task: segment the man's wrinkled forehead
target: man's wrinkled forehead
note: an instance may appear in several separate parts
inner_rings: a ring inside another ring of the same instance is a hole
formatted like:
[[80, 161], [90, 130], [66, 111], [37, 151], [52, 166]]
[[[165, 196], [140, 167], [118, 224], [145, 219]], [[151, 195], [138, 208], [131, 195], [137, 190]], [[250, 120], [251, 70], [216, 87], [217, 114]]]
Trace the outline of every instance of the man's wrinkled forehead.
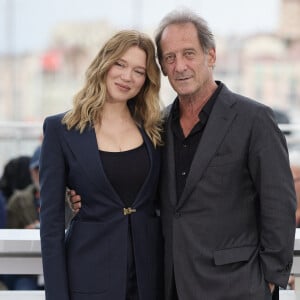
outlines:
[[197, 47], [201, 47], [197, 33], [196, 27], [191, 23], [182, 23], [178, 24], [170, 24], [163, 30], [161, 38], [160, 43], [162, 54], [169, 52], [175, 52], [184, 49]]

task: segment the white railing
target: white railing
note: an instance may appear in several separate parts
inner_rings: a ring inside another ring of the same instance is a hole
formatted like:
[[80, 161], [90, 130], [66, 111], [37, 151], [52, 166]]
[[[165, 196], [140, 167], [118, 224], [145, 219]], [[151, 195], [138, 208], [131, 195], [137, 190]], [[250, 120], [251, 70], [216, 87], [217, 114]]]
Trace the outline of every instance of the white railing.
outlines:
[[[0, 274], [33, 274], [40, 275], [43, 273], [42, 269], [41, 252], [39, 230], [35, 229], [22, 230], [12, 229], [2, 229], [0, 232]], [[45, 300], [44, 291], [0, 291], [0, 300]]]
[[0, 232], [0, 274], [42, 274], [41, 251], [40, 243], [39, 230], [37, 229], [20, 230], [16, 229], [2, 229]]
[[22, 156], [26, 155], [31, 156], [33, 153], [36, 147], [40, 144], [42, 135], [42, 123], [32, 122], [6, 122], [0, 121], [0, 177], [6, 164], [10, 159], [15, 158], [22, 155]]
[[[34, 274], [41, 275], [42, 273], [41, 251], [39, 233], [38, 229], [19, 230], [15, 229], [2, 229], [0, 232], [0, 274]], [[280, 300], [295, 300], [300, 299], [300, 229], [297, 228], [295, 237], [294, 260], [292, 271], [296, 277], [296, 291], [280, 291]], [[44, 291], [0, 291], [0, 300], [45, 300]]]
[[[12, 158], [22, 155], [27, 155], [31, 156], [34, 150], [41, 141], [42, 131], [42, 122], [18, 122], [0, 121], [0, 176], [2, 171], [5, 164]], [[288, 131], [292, 134], [286, 135], [289, 147], [300, 151], [300, 124], [292, 123], [294, 124], [280, 124], [279, 127], [284, 131]]]

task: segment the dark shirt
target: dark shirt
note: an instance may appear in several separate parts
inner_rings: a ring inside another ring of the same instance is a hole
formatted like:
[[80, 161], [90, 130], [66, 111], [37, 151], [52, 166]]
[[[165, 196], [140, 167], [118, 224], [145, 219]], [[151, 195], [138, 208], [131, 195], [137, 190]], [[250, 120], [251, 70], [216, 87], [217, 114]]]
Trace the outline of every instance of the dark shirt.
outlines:
[[193, 158], [207, 123], [217, 97], [219, 93], [222, 88], [223, 84], [217, 81], [218, 87], [211, 97], [207, 102], [202, 109], [199, 114], [199, 121], [193, 128], [186, 138], [184, 135], [180, 123], [179, 100], [177, 97], [175, 101], [171, 111], [172, 122], [171, 126], [174, 138], [174, 151], [175, 161], [176, 183], [177, 200], [179, 199], [182, 193], [186, 183], [186, 179], [189, 173]]
[[145, 143], [144, 143], [139, 147], [131, 150], [120, 152], [109, 152], [100, 150], [100, 154], [106, 176], [107, 176], [110, 182], [124, 203], [125, 207], [131, 207], [138, 193], [146, 178], [149, 171], [150, 165], [149, 159]]

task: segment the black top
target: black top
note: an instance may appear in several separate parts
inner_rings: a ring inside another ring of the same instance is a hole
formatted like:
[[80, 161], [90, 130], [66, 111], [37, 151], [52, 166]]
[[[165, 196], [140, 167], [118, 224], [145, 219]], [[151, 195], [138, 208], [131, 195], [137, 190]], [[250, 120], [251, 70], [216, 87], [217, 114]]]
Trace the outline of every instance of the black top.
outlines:
[[207, 102], [202, 109], [199, 114], [199, 121], [193, 128], [187, 137], [184, 136], [180, 123], [179, 102], [178, 98], [176, 99], [171, 111], [172, 123], [172, 130], [174, 138], [174, 151], [175, 161], [176, 183], [177, 200], [179, 199], [182, 193], [186, 183], [186, 179], [189, 173], [192, 161], [200, 140], [201, 138], [214, 104], [223, 84], [218, 82], [218, 87], [211, 97]]
[[147, 150], [144, 143], [137, 148], [126, 151], [118, 152], [109, 152], [100, 150], [100, 155], [106, 175], [114, 188], [124, 203], [125, 207], [131, 207], [136, 197], [148, 174], [150, 165]]

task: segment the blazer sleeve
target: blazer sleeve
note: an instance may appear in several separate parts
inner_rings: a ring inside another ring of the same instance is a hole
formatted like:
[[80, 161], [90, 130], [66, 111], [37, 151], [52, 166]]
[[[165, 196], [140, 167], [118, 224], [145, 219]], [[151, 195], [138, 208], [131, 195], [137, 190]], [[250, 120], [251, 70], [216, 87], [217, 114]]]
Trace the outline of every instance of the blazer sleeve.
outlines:
[[295, 234], [295, 220], [296, 198], [293, 179], [289, 163], [288, 151], [285, 138], [274, 120], [273, 112], [268, 107], [260, 107], [253, 122], [250, 144], [249, 157], [248, 161], [250, 172], [254, 182], [259, 202], [260, 230], [260, 252], [261, 264], [266, 282], [274, 283], [285, 288], [287, 284], [292, 265]]
[[61, 135], [63, 126], [61, 123], [61, 118], [56, 118], [52, 117], [46, 119], [44, 123], [44, 135], [40, 160], [40, 184], [41, 206], [40, 215], [41, 225], [40, 230], [42, 255], [45, 284], [45, 292], [47, 300], [69, 300], [68, 287], [68, 282], [66, 266], [65, 247], [64, 243], [65, 235], [65, 198], [66, 176], [66, 165], [62, 148]]

